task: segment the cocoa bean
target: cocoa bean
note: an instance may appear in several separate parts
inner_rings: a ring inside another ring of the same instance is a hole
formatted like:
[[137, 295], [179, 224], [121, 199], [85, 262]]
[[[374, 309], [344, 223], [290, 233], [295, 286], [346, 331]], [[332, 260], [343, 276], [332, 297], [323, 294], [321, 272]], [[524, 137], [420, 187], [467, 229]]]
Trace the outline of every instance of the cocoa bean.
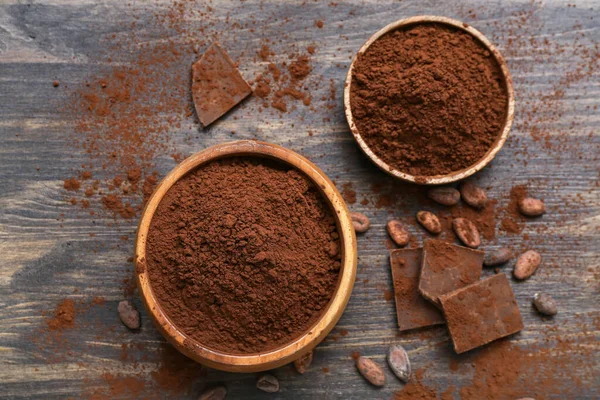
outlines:
[[514, 277], [520, 280], [523, 280], [528, 278], [537, 270], [541, 263], [541, 255], [537, 252], [533, 250], [529, 250], [521, 255], [518, 259], [513, 271]]
[[507, 248], [501, 248], [485, 254], [483, 264], [488, 267], [500, 265], [507, 263], [512, 257], [512, 251]]
[[407, 245], [410, 238], [410, 234], [406, 227], [398, 220], [392, 220], [387, 223], [387, 230], [389, 234], [392, 239], [398, 246], [402, 247]]
[[313, 352], [311, 351], [293, 362], [294, 366], [296, 369], [300, 374], [304, 374], [307, 370], [311, 364], [313, 359]]
[[463, 200], [470, 206], [479, 209], [481, 209], [485, 207], [488, 201], [487, 193], [481, 188], [473, 183], [469, 182], [464, 182], [460, 187], [460, 193]]
[[258, 389], [268, 393], [274, 393], [279, 391], [279, 382], [277, 378], [272, 375], [268, 374], [264, 374], [258, 378], [256, 385]]
[[477, 228], [474, 223], [469, 220], [465, 218], [455, 218], [452, 222], [452, 224], [454, 231], [460, 240], [462, 242], [467, 246], [473, 248], [477, 248], [481, 243], [480, 236]]
[[387, 358], [389, 366], [394, 373], [398, 378], [404, 382], [408, 383], [411, 373], [411, 367], [409, 359], [407, 354], [404, 348], [400, 345], [393, 345], [389, 349]]
[[380, 387], [384, 386], [386, 381], [385, 374], [383, 370], [380, 366], [370, 359], [361, 356], [356, 360], [356, 364], [357, 368], [361, 374], [367, 381], [376, 386]]
[[202, 393], [198, 399], [199, 400], [224, 400], [226, 397], [227, 391], [225, 387], [223, 386], [218, 386], [207, 390]]
[[429, 189], [428, 194], [427, 194], [429, 198], [442, 205], [448, 206], [452, 206], [458, 204], [460, 197], [460, 193], [457, 189], [450, 187], [437, 187], [435, 188]]
[[523, 215], [531, 217], [539, 216], [545, 213], [546, 209], [544, 202], [540, 200], [532, 198], [527, 197], [519, 200], [518, 205], [519, 210]]
[[365, 215], [361, 213], [357, 212], [351, 212], [350, 215], [352, 222], [353, 227], [356, 233], [363, 233], [367, 231], [370, 227], [370, 222], [369, 218]]
[[118, 308], [118, 312], [122, 323], [130, 329], [135, 330], [140, 328], [140, 315], [134, 304], [128, 300], [124, 300], [119, 303]]
[[536, 309], [542, 314], [549, 316], [553, 316], [557, 314], [557, 307], [554, 301], [550, 295], [544, 294], [536, 293], [533, 299], [533, 303]]
[[433, 234], [439, 234], [442, 230], [442, 226], [437, 216], [429, 211], [419, 211], [417, 214], [417, 221], [428, 231]]

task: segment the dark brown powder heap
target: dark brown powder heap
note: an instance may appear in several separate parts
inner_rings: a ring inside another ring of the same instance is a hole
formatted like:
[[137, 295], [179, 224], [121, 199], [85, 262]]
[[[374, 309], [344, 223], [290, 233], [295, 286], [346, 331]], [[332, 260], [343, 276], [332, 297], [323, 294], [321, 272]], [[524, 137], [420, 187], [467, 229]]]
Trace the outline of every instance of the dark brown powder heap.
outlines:
[[151, 224], [148, 240], [148, 266], [152, 287], [161, 305], [174, 323], [188, 335], [206, 346], [231, 353], [255, 353], [273, 349], [301, 335], [318, 319], [334, 293], [340, 267], [339, 238], [332, 213], [315, 187], [296, 170], [287, 170], [279, 164], [238, 159], [214, 162], [192, 172], [174, 185], [161, 202]]
[[433, 176], [460, 170], [474, 164], [486, 154], [501, 132], [506, 116], [508, 96], [503, 83], [501, 70], [495, 58], [470, 34], [438, 24], [421, 24], [409, 28], [388, 33], [373, 43], [367, 52], [358, 56], [353, 72], [351, 92], [351, 107], [356, 126], [369, 147], [384, 161], [394, 168], [418, 176]]

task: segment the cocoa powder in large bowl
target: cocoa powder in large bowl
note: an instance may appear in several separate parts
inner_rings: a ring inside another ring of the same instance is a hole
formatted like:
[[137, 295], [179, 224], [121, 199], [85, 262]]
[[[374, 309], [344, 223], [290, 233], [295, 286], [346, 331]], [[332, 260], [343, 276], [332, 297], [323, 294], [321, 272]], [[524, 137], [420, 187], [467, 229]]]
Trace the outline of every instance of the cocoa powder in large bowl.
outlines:
[[404, 180], [421, 184], [443, 184], [466, 178], [484, 167], [492, 160], [505, 142], [513, 120], [514, 98], [511, 78], [506, 64], [500, 53], [479, 31], [464, 23], [444, 17], [430, 16], [418, 16], [394, 22], [374, 34], [360, 49], [351, 64], [346, 80], [344, 96], [345, 113], [351, 130], [360, 147], [375, 164], [390, 174]]
[[300, 155], [276, 145], [254, 141], [239, 141], [211, 147], [188, 158], [165, 177], [149, 200], [141, 220], [136, 243], [136, 269], [140, 291], [150, 314], [159, 330], [176, 348], [197, 361], [214, 368], [238, 372], [263, 371], [283, 365], [305, 354], [317, 345], [337, 323], [349, 299], [356, 272], [356, 240], [347, 208], [332, 182], [314, 165]]

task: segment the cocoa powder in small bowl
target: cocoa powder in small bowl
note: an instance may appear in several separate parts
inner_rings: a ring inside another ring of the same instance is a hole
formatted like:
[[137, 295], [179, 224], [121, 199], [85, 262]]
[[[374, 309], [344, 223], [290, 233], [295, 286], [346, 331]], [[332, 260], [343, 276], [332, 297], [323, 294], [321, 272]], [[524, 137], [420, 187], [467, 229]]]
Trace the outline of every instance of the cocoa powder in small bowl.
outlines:
[[372, 36], [359, 51], [352, 63], [346, 80], [345, 97], [345, 111], [352, 133], [363, 151], [383, 170], [404, 180], [424, 184], [440, 184], [460, 180], [478, 171], [491, 161], [504, 143], [513, 120], [514, 100], [511, 79], [505, 62], [500, 54], [482, 34], [466, 24], [445, 17], [421, 16], [398, 21], [387, 26]]
[[196, 360], [216, 368], [234, 371], [252, 371], [265, 370], [292, 361], [295, 355], [312, 349], [333, 327], [341, 315], [350, 295], [356, 270], [356, 244], [349, 214], [334, 185], [312, 164], [297, 154], [274, 145], [250, 141], [240, 141], [214, 147], [189, 158], [165, 178], [149, 202], [142, 218], [136, 246], [138, 282], [146, 304], [159, 329], [178, 349]]

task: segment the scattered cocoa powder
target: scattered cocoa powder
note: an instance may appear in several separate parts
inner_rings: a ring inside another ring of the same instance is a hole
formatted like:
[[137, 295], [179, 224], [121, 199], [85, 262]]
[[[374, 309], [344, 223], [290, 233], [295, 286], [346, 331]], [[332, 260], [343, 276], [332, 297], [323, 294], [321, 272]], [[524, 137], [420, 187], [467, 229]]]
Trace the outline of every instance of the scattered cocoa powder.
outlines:
[[[474, 373], [472, 383], [459, 389], [460, 398], [467, 400], [484, 399], [531, 397], [538, 399], [555, 398], [570, 398], [577, 393], [581, 394], [586, 385], [594, 379], [593, 355], [586, 348], [593, 338], [570, 338], [557, 335], [546, 344], [532, 344], [526, 347], [522, 347], [505, 339], [483, 348], [471, 356], [462, 359], [462, 363], [472, 363]], [[575, 379], [574, 362], [577, 367], [577, 374]]]
[[435, 176], [467, 168], [482, 158], [494, 143], [503, 128], [507, 112], [508, 96], [499, 64], [486, 48], [469, 34], [440, 24], [428, 23], [415, 25], [388, 33], [374, 42], [364, 54], [358, 54], [353, 71], [350, 101], [356, 127], [367, 144], [380, 158], [394, 168], [418, 176]]
[[254, 353], [273, 349], [294, 339], [310, 327], [323, 312], [335, 289], [340, 268], [339, 237], [333, 216], [317, 189], [300, 173], [276, 163], [246, 159], [232, 159], [210, 164], [194, 171], [176, 183], [161, 202], [152, 221], [148, 237], [148, 269], [153, 290], [165, 312], [183, 332], [206, 346], [231, 353]]
[[268, 45], [263, 45], [258, 52], [258, 54], [261, 60], [264, 61], [268, 61], [271, 55], [271, 51]]
[[[582, 321], [583, 316], [577, 316], [572, 319], [564, 320], [564, 324], [576, 324], [582, 335], [573, 336], [560, 330], [557, 326], [548, 327], [537, 342], [517, 343], [510, 339], [501, 339], [479, 349], [460, 355], [449, 354], [448, 370], [452, 373], [468, 377], [467, 382], [457, 387], [450, 385], [443, 391], [438, 387], [439, 375], [432, 375], [425, 367], [416, 371], [407, 385], [395, 394], [395, 400], [414, 399], [459, 399], [468, 400], [493, 399], [516, 399], [524, 397], [531, 397], [540, 400], [558, 398], [578, 398], [583, 393], [593, 393], [597, 373], [596, 369], [597, 361], [596, 353], [593, 347], [597, 339], [593, 332], [599, 327]], [[436, 368], [436, 372], [444, 370]]]
[[425, 371], [422, 369], [417, 369], [414, 373], [412, 378], [406, 386], [404, 386], [403, 390], [395, 393], [394, 400], [437, 400], [438, 398], [437, 393], [435, 389], [425, 385], [422, 383], [423, 377]]
[[288, 68], [289, 73], [292, 79], [298, 81], [302, 80], [307, 77], [311, 70], [310, 61], [308, 56], [301, 56], [292, 62], [291, 62]]
[[54, 317], [47, 320], [47, 326], [50, 331], [59, 331], [64, 329], [73, 328], [75, 324], [75, 315], [76, 317], [75, 303], [70, 299], [65, 299], [60, 302], [55, 311]]
[[132, 376], [123, 376], [113, 373], [106, 372], [101, 375], [102, 379], [106, 382], [109, 388], [106, 394], [97, 391], [93, 396], [89, 396], [92, 400], [96, 398], [101, 399], [109, 396], [113, 398], [127, 396], [126, 398], [139, 398], [145, 389], [145, 380]]
[[117, 214], [126, 219], [130, 219], [136, 216], [136, 210], [128, 202], [124, 204], [119, 196], [112, 194], [102, 197], [102, 202], [107, 209], [112, 211]]
[[357, 199], [356, 198], [356, 192], [353, 188], [353, 183], [351, 182], [347, 182], [349, 183], [344, 183], [342, 186], [342, 191], [341, 193], [345, 201], [349, 204], [355, 204]]
[[520, 234], [523, 230], [526, 220], [526, 218], [520, 213], [518, 203], [527, 196], [527, 189], [526, 185], [517, 185], [510, 189], [510, 200], [508, 205], [504, 212], [505, 216], [501, 219], [501, 229], [510, 234]]
[[155, 371], [151, 372], [151, 376], [158, 387], [173, 394], [178, 394], [189, 393], [194, 380], [203, 375], [204, 371], [202, 366], [194, 361], [184, 356], [180, 353], [168, 343], [163, 343], [160, 350], [161, 354], [160, 361], [158, 367]]
[[63, 185], [64, 189], [72, 191], [78, 191], [81, 186], [80, 182], [75, 178], [70, 178], [65, 180]]

